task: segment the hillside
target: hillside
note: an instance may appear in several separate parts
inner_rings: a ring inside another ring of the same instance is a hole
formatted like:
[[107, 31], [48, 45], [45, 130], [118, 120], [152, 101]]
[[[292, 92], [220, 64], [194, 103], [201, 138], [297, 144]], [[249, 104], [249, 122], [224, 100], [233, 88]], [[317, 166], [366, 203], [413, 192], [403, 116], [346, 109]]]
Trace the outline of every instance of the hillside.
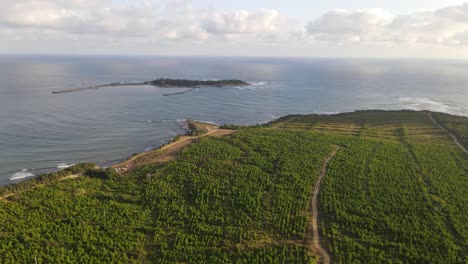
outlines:
[[0, 188], [0, 258], [5, 263], [33, 262], [35, 257], [39, 263], [323, 263], [328, 259], [335, 263], [466, 263], [468, 259], [468, 156], [438, 124], [458, 138], [462, 144], [466, 143], [463, 132], [468, 125], [468, 119], [433, 112], [436, 124], [428, 112], [398, 111], [358, 111], [351, 114], [287, 116], [268, 124], [251, 127], [236, 127], [237, 132], [221, 137], [199, 137], [177, 153], [178, 159], [159, 160], [149, 163], [143, 158], [141, 164], [119, 175], [114, 169], [102, 170], [89, 163], [16, 185]]

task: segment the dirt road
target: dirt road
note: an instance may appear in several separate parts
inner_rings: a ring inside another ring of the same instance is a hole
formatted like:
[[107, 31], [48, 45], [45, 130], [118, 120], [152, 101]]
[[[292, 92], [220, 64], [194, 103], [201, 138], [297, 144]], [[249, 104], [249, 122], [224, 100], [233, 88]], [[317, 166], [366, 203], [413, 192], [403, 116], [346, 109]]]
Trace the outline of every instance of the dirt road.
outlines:
[[330, 264], [331, 260], [330, 256], [326, 250], [321, 246], [321, 242], [319, 229], [318, 216], [318, 196], [320, 192], [321, 184], [322, 180], [326, 173], [328, 164], [331, 159], [335, 156], [340, 147], [336, 145], [334, 150], [328, 157], [323, 164], [323, 166], [319, 176], [315, 184], [313, 195], [310, 208], [312, 216], [311, 220], [308, 225], [307, 238], [307, 242], [309, 249], [315, 251], [319, 256], [319, 263]]
[[125, 172], [139, 166], [152, 163], [161, 163], [168, 162], [172, 160], [177, 158], [178, 154], [183, 148], [197, 140], [198, 138], [207, 137], [218, 137], [227, 135], [235, 133], [237, 131], [233, 130], [221, 129], [217, 127], [208, 128], [208, 132], [202, 135], [198, 136], [183, 136], [178, 140], [163, 147], [152, 151], [142, 153], [135, 156], [121, 163], [112, 166], [116, 171], [121, 172]]
[[448, 134], [453, 140], [455, 144], [459, 146], [462, 150], [463, 151], [468, 154], [467, 148], [466, 150], [463, 145], [461, 145], [458, 139], [446, 129], [443, 127], [433, 118], [432, 113], [429, 113], [429, 116], [430, 118], [436, 126], [437, 126], [442, 130]]

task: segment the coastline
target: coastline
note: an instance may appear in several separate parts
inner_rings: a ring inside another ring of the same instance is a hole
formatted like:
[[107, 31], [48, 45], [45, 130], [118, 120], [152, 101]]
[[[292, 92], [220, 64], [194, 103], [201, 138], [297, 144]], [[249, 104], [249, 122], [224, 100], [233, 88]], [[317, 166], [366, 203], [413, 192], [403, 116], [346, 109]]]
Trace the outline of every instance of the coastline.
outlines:
[[[208, 136], [218, 137], [235, 133], [237, 128], [243, 126], [229, 125], [225, 125], [221, 126], [207, 121], [185, 120], [187, 124], [196, 124], [192, 128], [188, 125], [184, 129], [188, 132], [184, 134], [175, 135], [166, 143], [156, 148], [145, 151], [138, 152], [131, 156], [116, 160], [104, 162], [102, 168], [110, 168], [115, 170], [119, 173], [124, 173], [130, 169], [150, 163], [166, 163], [176, 158], [179, 151], [186, 146], [200, 138]], [[84, 164], [89, 164], [86, 162], [81, 162], [74, 164], [60, 163], [68, 166], [61, 166], [60, 164], [56, 167], [37, 168], [41, 173], [30, 175], [31, 169], [23, 169], [19, 171], [12, 171], [13, 174], [25, 172], [28, 176], [12, 180], [12, 176], [8, 179], [12, 182], [0, 185], [1, 188], [18, 184], [36, 179], [44, 175], [62, 172], [77, 165]], [[318, 116], [339, 116], [343, 114], [377, 111], [382, 112], [397, 112], [402, 111], [423, 112], [432, 113], [432, 111], [426, 110], [417, 111], [409, 109], [395, 110], [373, 110], [367, 109], [365, 110], [358, 110], [346, 112], [311, 114]], [[276, 118], [267, 122], [255, 125], [254, 127], [273, 125], [283, 120], [297, 116], [304, 116], [301, 114], [291, 114]], [[195, 135], [189, 135], [200, 126], [207, 130], [203, 134]], [[132, 165], [135, 161], [137, 165]]]
[[[218, 125], [214, 123], [206, 121], [189, 120], [185, 120], [185, 125], [181, 125], [186, 132], [185, 134], [174, 135], [168, 142], [156, 148], [145, 151], [135, 153], [134, 155], [122, 159], [104, 162], [108, 166], [102, 166], [102, 168], [110, 168], [115, 170], [120, 173], [126, 172], [129, 168], [134, 166], [125, 167], [135, 161], [145, 157], [150, 156], [152, 162], [166, 163], [176, 158], [179, 150], [192, 143], [199, 138], [207, 136], [217, 137], [231, 134], [237, 131], [230, 129], [223, 129]], [[48, 174], [59, 173], [80, 164], [88, 164], [88, 162], [78, 162], [80, 163], [72, 164], [61, 163], [54, 167], [37, 168], [39, 169], [35, 169], [41, 172], [37, 174], [33, 174], [30, 169], [23, 169], [19, 171], [11, 171], [12, 175], [9, 179], [10, 183], [0, 185], [0, 188], [11, 186], [36, 179]], [[14, 178], [14, 174], [24, 174], [24, 176], [19, 176], [18, 178]], [[200, 134], [196, 134], [195, 130]], [[63, 166], [65, 164], [68, 166]]]
[[119, 163], [109, 166], [117, 172], [120, 173], [124, 173], [137, 167], [153, 163], [166, 163], [177, 158], [178, 154], [183, 148], [192, 143], [197, 141], [199, 138], [208, 137], [218, 137], [232, 134], [236, 132], [236, 130], [230, 129], [224, 129], [217, 125], [211, 123], [192, 120], [187, 120], [188, 133], [184, 135], [177, 135], [168, 143], [158, 148], [148, 151], [138, 153]]
[[129, 158], [107, 167], [101, 167], [93, 163], [80, 163], [72, 165], [69, 167], [63, 168], [24, 178], [23, 180], [0, 186], [0, 201], [21, 193], [27, 190], [42, 187], [55, 182], [64, 180], [77, 178], [91, 171], [98, 174], [105, 169], [112, 169], [115, 173], [123, 174], [137, 167], [150, 163], [166, 163], [177, 158], [179, 152], [185, 147], [203, 137], [218, 137], [233, 134], [237, 130], [224, 129], [219, 126], [212, 123], [190, 120], [186, 120], [188, 129], [186, 135], [178, 135], [173, 137], [172, 141], [155, 149], [149, 151], [141, 152]]

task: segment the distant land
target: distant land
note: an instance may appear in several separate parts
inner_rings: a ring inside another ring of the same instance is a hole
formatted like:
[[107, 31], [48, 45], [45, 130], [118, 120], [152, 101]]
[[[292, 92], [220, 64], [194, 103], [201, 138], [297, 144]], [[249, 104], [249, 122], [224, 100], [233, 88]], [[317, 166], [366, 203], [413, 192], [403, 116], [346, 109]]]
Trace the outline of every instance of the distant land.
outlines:
[[391, 111], [368, 110], [328, 115], [288, 115], [266, 124], [251, 126], [220, 126], [188, 120], [189, 133], [156, 150], [136, 155], [126, 161], [105, 169], [91, 163], [79, 164], [64, 170], [39, 176], [29, 180], [0, 188], [0, 258], [6, 263], [27, 263], [37, 259], [38, 263], [327, 263], [465, 263], [468, 259], [468, 117], [425, 111]]
[[[106, 87], [123, 86], [131, 86], [150, 85], [158, 87], [167, 88], [191, 88], [214, 87], [224, 87], [247, 86], [251, 84], [241, 80], [232, 79], [226, 80], [195, 80], [179, 79], [159, 78], [153, 81], [135, 82], [117, 82], [86, 87], [77, 88], [54, 91], [51, 93], [56, 94], [74, 92], [85, 90], [97, 89]], [[182, 94], [180, 93], [174, 93], [177, 94]]]
[[227, 80], [193, 80], [177, 79], [159, 78], [159, 79], [152, 81], [146, 83], [159, 87], [214, 87], [218, 87], [241, 86], [246, 86], [251, 85], [245, 81], [233, 79]]

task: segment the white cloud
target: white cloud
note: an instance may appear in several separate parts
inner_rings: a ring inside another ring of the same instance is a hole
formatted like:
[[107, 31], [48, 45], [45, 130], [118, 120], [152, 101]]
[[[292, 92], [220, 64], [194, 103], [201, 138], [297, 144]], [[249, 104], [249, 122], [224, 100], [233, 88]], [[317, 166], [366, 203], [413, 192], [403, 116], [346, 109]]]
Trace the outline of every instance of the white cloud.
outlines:
[[100, 6], [96, 2], [85, 0], [61, 1], [7, 1], [0, 3], [0, 22], [11, 27], [22, 28], [51, 29], [68, 33], [91, 34], [111, 34], [115, 33], [127, 35], [137, 35], [154, 30], [158, 17], [153, 14], [151, 8], [147, 9], [139, 7], [125, 6], [119, 6], [107, 7], [102, 0]]
[[270, 33], [278, 31], [283, 26], [284, 18], [280, 16], [278, 11], [271, 9], [262, 9], [256, 12], [249, 12], [244, 10], [230, 13], [215, 13], [210, 17], [208, 17], [202, 26], [207, 32], [215, 34], [241, 34], [264, 33]]
[[463, 37], [468, 30], [468, 3], [462, 5], [443, 8], [434, 11], [420, 12], [404, 15], [393, 16], [382, 10], [376, 9], [369, 9], [353, 11], [343, 10], [335, 10], [327, 13], [317, 19], [312, 21], [307, 25], [306, 30], [310, 37], [317, 40], [324, 41], [330, 41], [342, 43], [353, 42], [357, 42], [365, 44], [383, 44], [390, 45], [413, 44], [436, 45], [461, 45], [468, 44], [465, 37]]
[[[171, 1], [168, 5], [157, 7], [148, 1], [136, 1], [131, 4], [112, 5], [107, 1], [98, 1], [98, 3], [89, 0], [55, 1], [34, 0], [16, 1], [6, 0], [0, 4], [0, 23], [11, 27], [22, 28], [50, 29], [72, 34], [94, 34], [113, 35], [122, 37], [129, 36], [135, 36], [165, 39], [190, 39], [201, 40], [219, 37], [227, 38], [242, 34], [257, 34], [278, 32], [281, 27], [283, 18], [278, 11], [270, 9], [262, 9], [255, 12], [243, 11], [236, 11], [229, 13], [220, 13], [204, 9], [194, 9], [184, 1]], [[93, 8], [89, 8], [88, 4], [92, 4]]]
[[369, 32], [377, 29], [388, 24], [392, 17], [390, 15], [379, 9], [367, 9], [356, 11], [349, 11], [341, 9], [337, 9], [328, 12], [316, 20], [309, 23], [307, 27], [308, 32], [312, 34], [340, 34], [361, 35], [369, 33]]
[[75, 17], [76, 16], [73, 11], [65, 8], [61, 8], [50, 2], [38, 1], [20, 2], [6, 1], [1, 3], [1, 19], [4, 23], [19, 27], [26, 26], [50, 28], [55, 27], [66, 19]]
[[[397, 56], [402, 53], [406, 56], [431, 54], [434, 49], [451, 49], [451, 55], [468, 51], [468, 4], [447, 7], [432, 11], [420, 12], [404, 15], [393, 15], [382, 9], [345, 10], [341, 9], [332, 10], [307, 23], [283, 15], [280, 10], [271, 9], [243, 10], [224, 12], [215, 9], [196, 7], [192, 6], [189, 0], [136, 0], [129, 1], [101, 0], [0, 0], [0, 52], [8, 52], [25, 47], [26, 52], [35, 52], [37, 47], [50, 52], [57, 50], [66, 53], [67, 49], [78, 50], [82, 52], [101, 52], [100, 47], [104, 52], [151, 53], [170, 52], [174, 54], [189, 54], [196, 49], [197, 54], [222, 54], [226, 53], [250, 55], [285, 55], [289, 54], [309, 56], [346, 55], [346, 54], [366, 56], [371, 53], [379, 57], [383, 52]], [[93, 43], [112, 43], [107, 46]]]
[[380, 29], [390, 23], [392, 16], [384, 11], [379, 9], [367, 9], [356, 11], [340, 10], [331, 11], [325, 14], [318, 19], [309, 23], [307, 26], [307, 32], [316, 39], [319, 40], [338, 42], [360, 42], [379, 37]]

